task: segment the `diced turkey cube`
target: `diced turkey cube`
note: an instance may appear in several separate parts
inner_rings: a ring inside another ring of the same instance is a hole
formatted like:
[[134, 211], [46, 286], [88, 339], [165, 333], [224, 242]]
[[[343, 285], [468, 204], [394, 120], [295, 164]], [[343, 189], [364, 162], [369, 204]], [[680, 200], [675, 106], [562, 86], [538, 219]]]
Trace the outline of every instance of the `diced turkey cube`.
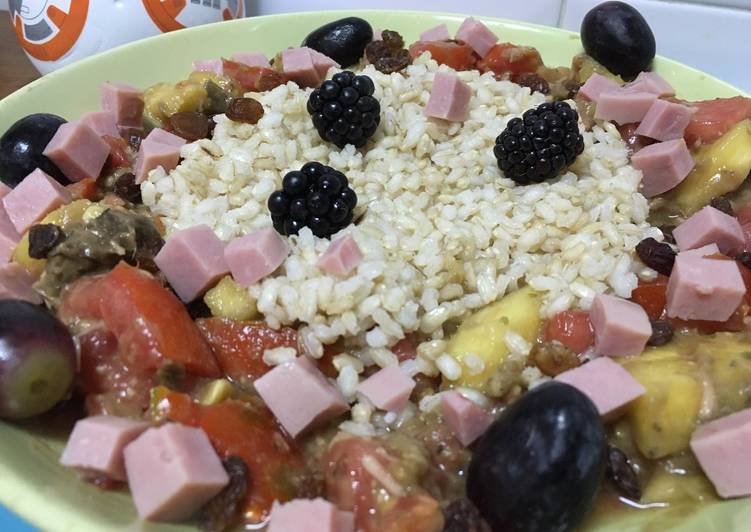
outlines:
[[441, 397], [440, 409], [444, 419], [455, 436], [464, 446], [468, 446], [483, 434], [492, 423], [493, 419], [484, 409], [454, 390], [444, 393]]
[[640, 354], [643, 350], [652, 333], [652, 328], [647, 315], [643, 308], [639, 305], [630, 301], [610, 295], [600, 294], [595, 297], [590, 310], [590, 319], [594, 331], [595, 341], [594, 349], [597, 354], [608, 356], [630, 356]]
[[614, 91], [602, 92], [599, 96], [595, 111], [595, 119], [613, 121], [620, 125], [631, 123], [641, 122], [651, 106], [658, 97], [654, 94], [646, 92], [637, 92], [621, 89]]
[[96, 132], [100, 137], [106, 135], [118, 138], [120, 133], [116, 120], [113, 114], [107, 111], [94, 111], [85, 114], [80, 118], [80, 122], [88, 126]]
[[626, 85], [627, 89], [636, 91], [652, 93], [659, 97], [668, 96], [673, 96], [675, 91], [671, 84], [655, 72], [641, 72], [635, 79], [634, 81]]
[[318, 87], [325, 77], [330, 68], [340, 66], [335, 61], [321, 53], [306, 47], [287, 49], [282, 52], [282, 65], [284, 73], [293, 81], [302, 87]]
[[270, 68], [270, 63], [265, 54], [254, 52], [240, 52], [232, 55], [231, 60], [235, 62], [243, 64], [247, 66], [254, 67]]
[[0, 299], [16, 299], [26, 301], [35, 304], [40, 304], [43, 302], [41, 297], [33, 288], [34, 279], [24, 267], [14, 261], [0, 266]]
[[691, 171], [695, 164], [694, 160], [683, 138], [675, 140], [661, 142], [644, 147], [632, 155], [631, 162], [634, 167], [642, 172], [642, 192], [646, 197], [650, 198], [672, 189], [683, 181]]
[[751, 492], [751, 439], [751, 407], [744, 410], [710, 422], [699, 427], [693, 434], [690, 441], [690, 447], [706, 475], [713, 484], [718, 494], [724, 498], [750, 496]]
[[126, 84], [120, 83], [104, 83], [101, 88], [101, 109], [113, 113], [119, 126], [141, 127], [144, 107], [143, 93], [136, 88]]
[[316, 499], [296, 499], [283, 504], [275, 504], [272, 510], [267, 532], [355, 532], [354, 513], [339, 510], [334, 504], [321, 498]]
[[417, 383], [397, 365], [392, 365], [380, 370], [359, 384], [356, 390], [367, 398], [374, 406], [380, 409], [392, 412], [398, 412], [406, 406], [410, 395]]
[[154, 261], [182, 301], [187, 303], [202, 295], [230, 271], [224, 256], [224, 243], [219, 239], [211, 228], [206, 225], [198, 225], [177, 232], [171, 235], [154, 259]]
[[225, 247], [225, 258], [235, 281], [242, 286], [251, 286], [272, 273], [284, 262], [290, 251], [289, 247], [282, 237], [272, 228], [264, 228], [233, 240]]
[[656, 99], [653, 103], [635, 131], [637, 135], [644, 136], [661, 141], [673, 140], [683, 138], [685, 130], [690, 120], [694, 110], [687, 106], [660, 99]]
[[158, 428], [150, 428], [124, 448], [125, 467], [129, 485], [138, 514], [143, 519], [157, 521], [179, 521], [189, 518], [209, 500], [219, 493], [230, 480], [207, 436], [203, 430], [174, 423], [168, 423]]
[[736, 261], [706, 258], [691, 252], [683, 253], [677, 255], [667, 286], [667, 301], [666, 308], [668, 317], [689, 320], [726, 321], [735, 311], [743, 300], [746, 290], [738, 265]]
[[282, 363], [255, 381], [254, 387], [269, 408], [290, 435], [295, 437], [307, 430], [321, 425], [348, 410], [348, 405], [337, 388], [333, 386], [307, 356], [300, 356], [293, 360]]
[[620, 86], [613, 80], [594, 72], [579, 89], [578, 94], [583, 96], [596, 103], [598, 102], [601, 94], [608, 92], [614, 92], [619, 90]]
[[462, 23], [456, 32], [455, 39], [466, 43], [481, 57], [485, 57], [498, 40], [498, 37], [485, 25], [472, 17], [468, 17]]
[[101, 415], [82, 419], [77, 422], [70, 436], [60, 459], [60, 465], [75, 468], [86, 475], [104, 476], [114, 480], [126, 480], [123, 452], [125, 446], [139, 436], [149, 427], [149, 423], [108, 415]]
[[2, 204], [10, 220], [18, 233], [22, 234], [50, 212], [71, 200], [71, 195], [64, 187], [40, 169], [36, 169], [19, 183], [11, 192], [2, 199]]
[[345, 235], [332, 241], [328, 248], [319, 259], [317, 263], [318, 267], [327, 273], [334, 275], [345, 276], [354, 270], [362, 260], [363, 256], [362, 252], [354, 239], [351, 235]]
[[136, 182], [139, 183], [143, 182], [151, 171], [161, 166], [167, 173], [177, 167], [180, 159], [180, 153], [182, 146], [186, 144], [186, 141], [180, 137], [159, 128], [155, 128], [141, 142], [135, 163], [135, 168]]
[[460, 80], [456, 74], [451, 73], [437, 72], [435, 76], [432, 87], [429, 100], [424, 110], [426, 116], [452, 121], [458, 122], [466, 120], [469, 112], [469, 105], [472, 93], [470, 88], [467, 84]]
[[309, 49], [313, 62], [313, 64], [318, 74], [322, 80], [326, 78], [329, 70], [334, 67], [338, 68], [340, 65], [335, 61], [322, 53], [312, 49]]
[[0, 202], [0, 265], [7, 263], [10, 259], [21, 237], [9, 217], [1, 201]]
[[192, 66], [192, 70], [198, 72], [206, 72], [214, 74], [218, 76], [222, 76], [224, 72], [223, 69], [223, 61], [220, 59], [210, 59], [206, 60], [197, 60], [193, 61]]
[[675, 241], [681, 251], [699, 248], [708, 244], [716, 243], [721, 253], [733, 256], [742, 251], [745, 246], [745, 234], [737, 218], [729, 215], [711, 206], [707, 206], [693, 215], [673, 230]]
[[420, 41], [423, 42], [442, 41], [446, 41], [450, 39], [450, 36], [446, 24], [441, 24], [424, 31], [420, 35]]
[[597, 408], [601, 416], [608, 420], [612, 419], [622, 412], [623, 408], [646, 392], [645, 388], [626, 370], [619, 364], [608, 357], [603, 356], [597, 358], [578, 367], [566, 371], [556, 376], [555, 380], [574, 386], [590, 398]]
[[94, 129], [79, 120], [62, 124], [58, 129], [44, 150], [43, 154], [55, 163], [67, 178], [75, 182], [88, 178], [98, 178], [110, 152], [109, 146]]

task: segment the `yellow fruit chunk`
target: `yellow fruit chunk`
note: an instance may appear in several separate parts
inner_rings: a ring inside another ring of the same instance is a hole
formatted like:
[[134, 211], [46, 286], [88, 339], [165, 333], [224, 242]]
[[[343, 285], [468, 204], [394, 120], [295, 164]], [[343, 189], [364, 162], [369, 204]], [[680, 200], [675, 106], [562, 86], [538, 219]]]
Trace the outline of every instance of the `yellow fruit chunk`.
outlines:
[[681, 184], [671, 193], [666, 196], [668, 210], [678, 212], [685, 216], [689, 216], [706, 205], [714, 198], [736, 190], [744, 181], [751, 170], [751, 120], [746, 119], [740, 122], [709, 146], [702, 147], [694, 155], [696, 166]]
[[225, 276], [215, 287], [211, 289], [205, 294], [204, 301], [209, 308], [213, 316], [238, 320], [251, 320], [258, 317], [258, 313], [255, 300], [250, 294], [247, 289], [239, 285], [233, 280], [231, 276]]
[[232, 384], [225, 379], [217, 379], [205, 385], [201, 391], [199, 399], [200, 403], [207, 406], [217, 404], [234, 396], [234, 388]]
[[[541, 302], [541, 296], [527, 286], [504, 297], [500, 300], [491, 304], [465, 319], [448, 342], [447, 352], [463, 366], [462, 376], [457, 381], [448, 381], [447, 383], [485, 391], [490, 378], [506, 357], [509, 351], [506, 342], [506, 332], [513, 331], [532, 343], [537, 337], [540, 321], [539, 315]], [[480, 357], [484, 364], [484, 370], [473, 374], [471, 363], [467, 364], [468, 356]]]
[[[54, 224], [63, 228], [69, 223], [82, 221], [85, 211], [93, 204], [89, 200], [83, 199], [79, 199], [58, 208], [50, 213], [39, 222], [41, 224]], [[27, 269], [32, 276], [36, 278], [40, 276], [46, 264], [46, 259], [39, 260], [31, 258], [28, 253], [29, 243], [27, 231], [22, 237], [14, 251], [13, 260], [17, 262]]]
[[185, 80], [174, 84], [162, 83], [152, 86], [144, 92], [144, 122], [157, 127], [170, 116], [178, 112], [200, 111], [207, 97], [207, 93], [203, 85], [189, 80]]
[[644, 504], [652, 504], [663, 503], [674, 504], [716, 500], [713, 486], [705, 476], [700, 474], [692, 474], [688, 475], [672, 473], [664, 469], [657, 469], [643, 490], [640, 502]]
[[650, 458], [660, 458], [686, 449], [692, 434], [696, 427], [703, 396], [703, 389], [697, 363], [683, 356], [671, 345], [646, 351], [641, 355], [624, 361], [624, 367], [647, 389], [645, 394], [633, 402], [628, 411], [636, 444], [641, 453]]
[[715, 401], [714, 406], [715, 418], [747, 408], [751, 403], [751, 343], [744, 341], [737, 335], [726, 333], [719, 333], [714, 335], [702, 338], [697, 348], [698, 359], [703, 361], [711, 382]]

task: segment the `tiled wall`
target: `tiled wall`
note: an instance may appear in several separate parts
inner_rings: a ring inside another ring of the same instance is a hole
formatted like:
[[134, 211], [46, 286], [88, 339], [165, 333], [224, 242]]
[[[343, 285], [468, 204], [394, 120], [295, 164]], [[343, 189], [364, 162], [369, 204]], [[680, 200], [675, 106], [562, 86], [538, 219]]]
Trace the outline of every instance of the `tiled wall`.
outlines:
[[[751, 92], [751, 74], [746, 53], [751, 47], [747, 41], [748, 30], [751, 26], [751, 0], [627, 0], [644, 14], [655, 32], [659, 53], [691, 65], [715, 75]], [[373, 8], [388, 9], [424, 9], [517, 19], [578, 30], [583, 15], [601, 0], [330, 0], [246, 0], [250, 14], [266, 14], [304, 10]], [[7, 8], [7, 0], [0, 0], [0, 9]]]

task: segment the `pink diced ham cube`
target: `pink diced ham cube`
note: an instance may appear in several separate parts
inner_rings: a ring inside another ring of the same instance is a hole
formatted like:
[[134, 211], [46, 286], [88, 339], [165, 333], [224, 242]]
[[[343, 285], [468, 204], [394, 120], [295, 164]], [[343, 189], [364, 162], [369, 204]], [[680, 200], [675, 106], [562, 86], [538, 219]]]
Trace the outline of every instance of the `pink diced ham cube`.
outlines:
[[88, 126], [96, 132], [100, 137], [106, 135], [118, 138], [120, 136], [120, 132], [113, 114], [107, 111], [95, 111], [84, 114], [80, 119], [80, 122]]
[[9, 261], [21, 237], [9, 217], [2, 202], [0, 200], [0, 264], [4, 264]]
[[42, 304], [42, 298], [33, 288], [34, 279], [24, 267], [14, 261], [0, 266], [0, 299], [16, 299], [26, 301], [35, 304]]
[[318, 267], [327, 273], [334, 275], [345, 276], [352, 272], [359, 264], [363, 258], [363, 254], [355, 240], [351, 235], [345, 235], [332, 241], [328, 248], [319, 259], [317, 263]]
[[714, 243], [712, 243], [699, 248], [685, 251], [681, 251], [681, 256], [684, 257], [692, 256], [697, 257], [706, 257], [720, 253], [719, 247]]
[[312, 49], [309, 49], [312, 59], [314, 67], [322, 80], [326, 78], [329, 70], [334, 67], [339, 67], [340, 65], [335, 61], [322, 53]]
[[306, 356], [300, 356], [293, 360], [282, 363], [255, 381], [254, 385], [256, 390], [280, 423], [291, 436], [295, 437], [307, 430], [321, 425], [348, 410], [348, 405], [339, 391], [326, 378], [311, 360]]
[[154, 128], [141, 143], [136, 158], [134, 171], [137, 183], [143, 182], [151, 171], [161, 166], [167, 172], [171, 171], [179, 165], [181, 147], [186, 144], [186, 141], [180, 137], [159, 128]]
[[29, 228], [55, 209], [71, 201], [71, 195], [64, 187], [40, 169], [36, 169], [19, 183], [11, 192], [1, 200], [8, 217], [19, 234], [25, 233]]
[[0, 199], [1, 199], [7, 195], [12, 189], [8, 186], [3, 183], [0, 183]]
[[645, 146], [632, 156], [631, 160], [633, 167], [643, 172], [642, 192], [646, 197], [650, 198], [672, 189], [684, 180], [692, 170], [695, 164], [694, 160], [683, 138]]
[[675, 241], [681, 251], [699, 248], [708, 244], [716, 243], [721, 253], [731, 256], [741, 252], [745, 246], [745, 234], [737, 218], [729, 215], [711, 206], [707, 206], [693, 215], [673, 230]]
[[677, 255], [667, 286], [667, 301], [666, 308], [668, 317], [686, 320], [726, 321], [735, 311], [742, 301], [745, 294], [745, 285], [736, 261], [705, 258], [693, 252], [682, 252]]
[[614, 92], [619, 90], [620, 86], [614, 81], [597, 73], [593, 73], [579, 89], [578, 94], [583, 96], [596, 103], [598, 102], [601, 94], [608, 92]]
[[470, 87], [460, 79], [456, 74], [451, 73], [437, 72], [435, 76], [432, 87], [429, 100], [424, 110], [426, 116], [457, 122], [463, 121], [467, 119], [469, 111], [469, 105], [472, 93]]
[[641, 72], [635, 79], [633, 82], [628, 83], [625, 87], [630, 90], [652, 93], [659, 97], [668, 96], [673, 96], [675, 93], [674, 87], [658, 74], [654, 72]]
[[221, 77], [224, 73], [223, 66], [223, 61], [220, 59], [209, 59], [207, 60], [197, 60], [193, 61], [192, 66], [192, 70], [198, 72], [206, 72], [214, 74]]
[[306, 47], [300, 47], [282, 51], [282, 64], [284, 73], [293, 81], [302, 87], [317, 87], [322, 82], [330, 68], [340, 66], [335, 61], [321, 53]]
[[450, 39], [450, 36], [446, 24], [440, 24], [422, 32], [419, 39], [421, 42], [446, 41]]
[[623, 412], [624, 407], [645, 393], [645, 388], [626, 370], [619, 364], [608, 357], [602, 356], [573, 369], [567, 370], [555, 377], [555, 380], [574, 386], [590, 398], [597, 408], [600, 415], [607, 420], [613, 419]]
[[493, 422], [492, 417], [482, 408], [456, 391], [450, 391], [444, 393], [441, 397], [440, 409], [444, 419], [455, 436], [464, 446], [468, 446], [481, 436]]
[[206, 225], [198, 225], [177, 232], [171, 235], [154, 259], [154, 261], [182, 301], [187, 303], [202, 295], [225, 275], [230, 271], [224, 256], [224, 243], [219, 239], [211, 228]]
[[595, 297], [590, 310], [590, 319], [594, 331], [595, 341], [594, 349], [597, 354], [608, 356], [630, 356], [640, 354], [643, 350], [652, 333], [652, 328], [647, 315], [643, 308], [639, 305], [630, 301], [610, 295], [600, 294]]
[[621, 89], [614, 91], [600, 92], [595, 110], [595, 119], [613, 121], [620, 125], [631, 123], [641, 122], [651, 106], [658, 97], [654, 94], [646, 92], [631, 91], [625, 89]]
[[237, 52], [230, 57], [232, 61], [243, 64], [250, 67], [255, 67], [270, 68], [270, 63], [265, 54], [254, 52]]
[[751, 492], [751, 439], [751, 407], [725, 417], [712, 421], [701, 426], [693, 433], [690, 442], [690, 447], [706, 475], [713, 484], [718, 494], [724, 498], [750, 496]]
[[133, 86], [121, 83], [104, 83], [101, 88], [101, 106], [102, 110], [109, 111], [115, 116], [116, 121], [119, 126], [141, 127], [144, 107], [143, 93]]
[[98, 177], [110, 153], [110, 147], [94, 129], [79, 120], [61, 125], [44, 150], [43, 154], [55, 163], [68, 179], [75, 182], [88, 178], [94, 178]]
[[282, 237], [272, 228], [264, 228], [233, 240], [225, 247], [225, 258], [234, 279], [239, 284], [243, 286], [251, 286], [272, 273], [284, 262], [290, 251], [289, 247]]
[[111, 479], [125, 481], [126, 477], [123, 453], [124, 447], [144, 432], [150, 425], [145, 422], [107, 415], [101, 415], [82, 419], [76, 423], [60, 459], [60, 465], [75, 468], [87, 476], [104, 476]]
[[339, 510], [334, 504], [321, 498], [315, 499], [296, 499], [283, 504], [275, 504], [272, 510], [267, 532], [355, 532], [354, 516], [352, 512]]
[[143, 519], [155, 521], [179, 521], [191, 517], [209, 500], [219, 493], [230, 480], [217, 454], [203, 430], [174, 423], [168, 423], [157, 428], [150, 428], [125, 447], [124, 452], [126, 474], [138, 515]]
[[363, 381], [358, 386], [357, 391], [367, 398], [376, 408], [392, 412], [398, 412], [406, 406], [410, 395], [417, 383], [397, 365], [392, 365], [380, 370]]
[[468, 17], [462, 23], [456, 32], [455, 39], [465, 42], [481, 57], [485, 57], [498, 40], [498, 37], [485, 25], [472, 17]]
[[694, 111], [690, 107], [660, 99], [656, 99], [637, 128], [635, 134], [663, 141], [678, 139], [683, 138], [684, 133]]

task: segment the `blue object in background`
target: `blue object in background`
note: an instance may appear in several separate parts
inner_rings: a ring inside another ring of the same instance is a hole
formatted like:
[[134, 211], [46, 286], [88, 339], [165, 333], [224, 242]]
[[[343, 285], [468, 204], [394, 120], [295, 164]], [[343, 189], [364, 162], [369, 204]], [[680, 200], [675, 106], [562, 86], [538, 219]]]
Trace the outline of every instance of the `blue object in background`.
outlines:
[[16, 515], [8, 510], [4, 507], [0, 505], [0, 530], [3, 532], [39, 532], [34, 528]]

